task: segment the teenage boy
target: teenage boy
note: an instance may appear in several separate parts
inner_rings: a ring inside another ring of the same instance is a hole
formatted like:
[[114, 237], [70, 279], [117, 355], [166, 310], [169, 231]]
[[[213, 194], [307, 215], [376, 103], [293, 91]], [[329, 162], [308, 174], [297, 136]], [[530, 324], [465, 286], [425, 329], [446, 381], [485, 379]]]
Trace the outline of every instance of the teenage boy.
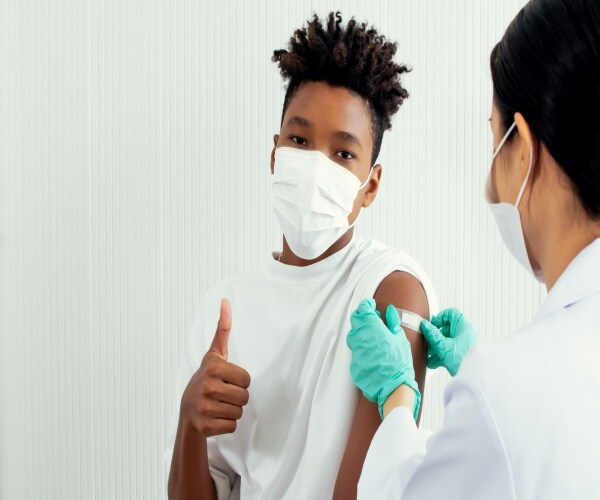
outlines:
[[[178, 377], [177, 397], [167, 458], [170, 463], [169, 494], [171, 499], [194, 498], [294, 499], [353, 498], [367, 448], [381, 421], [378, 407], [358, 393], [349, 374], [351, 354], [345, 343], [350, 313], [364, 297], [374, 297], [380, 312], [390, 304], [427, 318], [436, 307], [434, 294], [425, 272], [405, 253], [377, 242], [355, 238], [353, 228], [361, 210], [368, 208], [376, 197], [383, 169], [376, 163], [384, 131], [391, 128], [391, 118], [408, 95], [399, 78], [408, 68], [393, 61], [397, 48], [374, 29], [352, 19], [343, 27], [340, 14], [331, 13], [324, 23], [316, 16], [293, 34], [287, 50], [275, 50], [273, 58], [287, 84], [280, 133], [275, 135], [271, 161], [273, 206], [283, 232], [283, 250], [269, 257], [262, 268], [227, 281], [209, 291], [196, 319]], [[411, 343], [417, 381], [421, 394], [424, 388], [426, 345], [418, 333], [405, 329]]]

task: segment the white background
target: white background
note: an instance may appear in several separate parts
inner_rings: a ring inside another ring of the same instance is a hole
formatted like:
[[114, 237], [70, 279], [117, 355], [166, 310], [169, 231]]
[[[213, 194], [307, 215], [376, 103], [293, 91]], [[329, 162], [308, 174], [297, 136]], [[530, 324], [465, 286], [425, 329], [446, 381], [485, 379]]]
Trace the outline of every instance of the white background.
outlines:
[[[488, 54], [524, 1], [520, 0], [259, 1], [57, 0], [0, 0], [0, 357], [0, 499], [150, 499], [166, 497], [162, 456], [176, 370], [196, 307], [208, 288], [226, 277], [260, 264], [279, 243], [280, 235], [268, 201], [268, 161], [273, 135], [278, 129], [284, 89], [270, 56], [313, 11], [323, 14], [334, 8], [373, 23], [389, 38], [399, 42], [398, 58], [415, 68], [403, 81], [411, 94], [386, 135], [380, 160], [385, 169], [379, 200], [360, 220], [358, 233], [408, 250], [429, 272], [443, 306], [454, 305], [465, 310], [487, 341], [501, 337], [528, 321], [544, 296], [539, 286], [512, 261], [500, 241], [482, 195], [492, 147], [488, 123], [491, 94]], [[431, 382], [425, 401], [424, 423], [435, 430], [441, 423], [441, 392], [445, 376]]]

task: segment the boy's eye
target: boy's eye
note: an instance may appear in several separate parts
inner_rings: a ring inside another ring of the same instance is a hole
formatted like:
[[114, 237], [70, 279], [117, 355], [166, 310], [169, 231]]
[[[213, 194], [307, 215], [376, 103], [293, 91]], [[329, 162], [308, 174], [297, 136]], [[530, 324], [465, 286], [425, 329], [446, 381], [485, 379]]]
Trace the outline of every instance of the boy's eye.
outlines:
[[306, 145], [307, 143], [307, 141], [303, 138], [299, 136], [292, 136], [291, 138], [294, 143], [301, 145]]
[[346, 160], [350, 160], [355, 158], [353, 154], [347, 151], [342, 151], [344, 150], [336, 152], [336, 155]]

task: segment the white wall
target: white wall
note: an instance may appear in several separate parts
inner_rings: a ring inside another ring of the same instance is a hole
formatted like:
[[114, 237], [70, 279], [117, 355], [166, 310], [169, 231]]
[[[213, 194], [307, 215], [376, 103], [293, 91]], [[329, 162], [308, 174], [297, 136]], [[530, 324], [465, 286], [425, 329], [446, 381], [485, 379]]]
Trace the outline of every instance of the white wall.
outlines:
[[[501, 337], [530, 319], [543, 296], [540, 288], [513, 263], [500, 242], [481, 194], [490, 159], [488, 53], [524, 0], [446, 0], [213, 2], [140, 0], [0, 0], [0, 335], [0, 499], [152, 499], [166, 496], [161, 460], [175, 372], [196, 307], [207, 289], [226, 277], [260, 263], [278, 243], [280, 235], [267, 201], [268, 156], [279, 121], [284, 88], [269, 57], [314, 10], [322, 14], [333, 8], [374, 23], [386, 36], [399, 42], [399, 59], [413, 64], [414, 72], [404, 79], [411, 95], [385, 138], [381, 158], [385, 171], [379, 200], [360, 221], [358, 233], [407, 249], [430, 273], [443, 305], [457, 305], [467, 312], [487, 340]], [[443, 377], [431, 384], [423, 411], [426, 424], [438, 428]]]

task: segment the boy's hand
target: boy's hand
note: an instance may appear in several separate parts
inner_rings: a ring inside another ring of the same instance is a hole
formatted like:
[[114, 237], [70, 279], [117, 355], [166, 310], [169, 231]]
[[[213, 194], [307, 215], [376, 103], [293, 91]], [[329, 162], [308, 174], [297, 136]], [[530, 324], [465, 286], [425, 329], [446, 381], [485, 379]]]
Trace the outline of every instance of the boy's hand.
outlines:
[[231, 328], [231, 305], [227, 299], [222, 299], [221, 304], [220, 317], [214, 338], [210, 348], [203, 358], [200, 366], [190, 380], [183, 394], [181, 405], [181, 417], [186, 420], [204, 437], [230, 433], [234, 432], [237, 426], [237, 421], [242, 417], [243, 409], [249, 399], [248, 389], [251, 379], [247, 371], [240, 367], [227, 361], [228, 353], [228, 341]]

